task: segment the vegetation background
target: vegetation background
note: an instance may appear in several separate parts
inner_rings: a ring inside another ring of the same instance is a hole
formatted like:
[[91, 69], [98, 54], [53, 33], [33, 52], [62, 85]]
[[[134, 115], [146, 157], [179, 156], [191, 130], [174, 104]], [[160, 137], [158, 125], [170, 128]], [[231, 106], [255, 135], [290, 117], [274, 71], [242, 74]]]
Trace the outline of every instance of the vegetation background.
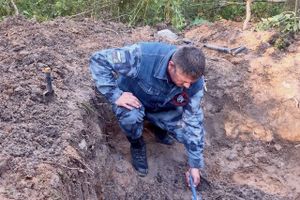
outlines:
[[[245, 19], [246, 6], [245, 8], [246, 0], [0, 0], [0, 19], [18, 12], [28, 18], [33, 18], [39, 21], [43, 21], [55, 18], [61, 16], [67, 16], [71, 17], [78, 16], [90, 17], [95, 19], [112, 20], [122, 21], [131, 25], [154, 25], [160, 23], [164, 23], [180, 30], [187, 26], [210, 22], [221, 19], [225, 19], [237, 21], [241, 21]], [[295, 32], [299, 31], [299, 15], [297, 16], [299, 5], [297, 0], [287, 0], [283, 1], [273, 0], [253, 0], [251, 8], [252, 15], [251, 20], [257, 22], [262, 21], [259, 27], [261, 29], [279, 27], [282, 32]], [[270, 19], [275, 16], [277, 17]]]

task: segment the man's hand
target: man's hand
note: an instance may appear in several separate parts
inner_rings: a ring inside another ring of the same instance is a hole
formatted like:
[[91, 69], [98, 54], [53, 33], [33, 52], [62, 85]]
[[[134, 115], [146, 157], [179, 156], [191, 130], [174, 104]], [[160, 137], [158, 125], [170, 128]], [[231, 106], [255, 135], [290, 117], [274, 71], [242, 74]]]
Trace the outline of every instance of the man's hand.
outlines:
[[187, 182], [189, 187], [191, 187], [190, 185], [189, 178], [190, 174], [192, 176], [194, 183], [195, 187], [196, 186], [200, 183], [200, 170], [197, 168], [190, 168], [186, 173], [186, 180]]
[[132, 93], [128, 92], [123, 92], [121, 96], [117, 99], [115, 103], [116, 105], [124, 107], [130, 110], [132, 110], [134, 108], [139, 108], [141, 107], [141, 103], [140, 102]]

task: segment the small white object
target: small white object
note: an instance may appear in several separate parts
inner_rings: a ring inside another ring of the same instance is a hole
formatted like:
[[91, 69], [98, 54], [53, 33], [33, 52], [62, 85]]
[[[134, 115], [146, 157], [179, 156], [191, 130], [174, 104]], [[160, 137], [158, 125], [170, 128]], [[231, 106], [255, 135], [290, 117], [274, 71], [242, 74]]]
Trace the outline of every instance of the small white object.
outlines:
[[85, 140], [86, 139], [82, 139], [80, 143], [79, 144], [79, 148], [83, 150], [83, 149], [87, 149], [87, 144]]
[[177, 40], [178, 38], [178, 37], [175, 33], [168, 29], [164, 29], [162, 30], [161, 30], [157, 32], [157, 36], [165, 38], [171, 40]]

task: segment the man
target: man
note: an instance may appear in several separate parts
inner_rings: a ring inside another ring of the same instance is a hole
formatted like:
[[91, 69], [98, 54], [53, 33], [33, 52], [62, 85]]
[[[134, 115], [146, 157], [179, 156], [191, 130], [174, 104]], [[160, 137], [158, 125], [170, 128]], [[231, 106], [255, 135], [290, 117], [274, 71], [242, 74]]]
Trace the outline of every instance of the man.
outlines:
[[146, 176], [148, 171], [146, 151], [146, 146], [142, 135], [144, 118], [156, 126], [154, 133], [159, 143], [170, 145], [173, 143], [172, 135], [178, 141], [184, 144], [188, 154], [188, 160], [189, 168], [186, 173], [187, 181], [190, 174], [197, 186], [200, 182], [200, 170], [203, 166], [204, 131], [203, 126], [203, 114], [200, 106], [200, 102], [203, 95], [203, 89], [204, 83], [203, 76], [205, 65], [205, 57], [201, 50], [195, 47], [190, 46], [178, 47], [164, 43], [146, 42], [114, 49], [108, 49], [94, 53], [90, 60], [90, 69], [97, 88], [107, 99], [112, 105], [113, 110], [119, 122], [121, 128], [126, 135], [130, 145], [133, 166], [141, 176]]

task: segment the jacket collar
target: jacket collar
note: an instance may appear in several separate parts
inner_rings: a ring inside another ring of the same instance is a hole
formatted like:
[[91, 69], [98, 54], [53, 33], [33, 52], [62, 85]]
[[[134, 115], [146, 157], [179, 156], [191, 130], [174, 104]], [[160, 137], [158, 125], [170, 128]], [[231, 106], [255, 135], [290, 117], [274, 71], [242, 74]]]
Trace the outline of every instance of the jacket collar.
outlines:
[[169, 76], [167, 72], [167, 70], [168, 64], [173, 54], [175, 53], [176, 49], [172, 49], [169, 53], [164, 56], [159, 65], [155, 70], [154, 77], [160, 79], [165, 80], [169, 82], [170, 82], [170, 80], [168, 76]]

